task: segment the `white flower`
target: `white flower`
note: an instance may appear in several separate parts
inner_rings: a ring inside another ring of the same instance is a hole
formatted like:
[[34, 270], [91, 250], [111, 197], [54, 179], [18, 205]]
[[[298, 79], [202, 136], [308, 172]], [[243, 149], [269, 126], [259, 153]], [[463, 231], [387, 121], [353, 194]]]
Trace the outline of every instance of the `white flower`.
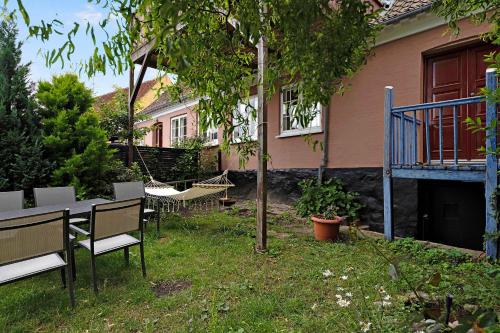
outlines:
[[349, 306], [351, 302], [348, 300], [343, 299], [339, 299], [338, 298], [337, 303], [340, 307], [345, 307]]
[[311, 306], [311, 310], [314, 310], [312, 311], [316, 310], [316, 309], [318, 305], [319, 304], [315, 303]]
[[369, 299], [371, 297], [369, 296], [365, 296], [365, 299]]
[[346, 297], [352, 297], [352, 293], [351, 292], [347, 292], [346, 295]]
[[361, 327], [361, 331], [364, 332], [368, 332], [370, 330], [372, 323], [370, 322], [365, 322], [367, 323], [360, 321], [359, 323]]
[[338, 299], [342, 299], [342, 296], [338, 294], [337, 294], [334, 296]]
[[328, 269], [322, 272], [322, 273], [324, 277], [329, 277], [333, 275], [333, 272], [332, 272]]
[[354, 267], [351, 266], [347, 268], [346, 271], [349, 272], [354, 270]]
[[345, 289], [341, 287], [337, 287], [338, 292], [339, 291], [343, 291]]
[[385, 294], [386, 292], [383, 286], [380, 286], [378, 290], [379, 292], [380, 293]]
[[383, 300], [388, 301], [392, 298], [391, 297], [390, 295], [385, 295], [383, 299]]
[[340, 278], [343, 280], [347, 280], [348, 278], [348, 276], [346, 275], [342, 275]]
[[382, 301], [382, 306], [388, 306], [392, 304], [391, 302], [386, 301]]

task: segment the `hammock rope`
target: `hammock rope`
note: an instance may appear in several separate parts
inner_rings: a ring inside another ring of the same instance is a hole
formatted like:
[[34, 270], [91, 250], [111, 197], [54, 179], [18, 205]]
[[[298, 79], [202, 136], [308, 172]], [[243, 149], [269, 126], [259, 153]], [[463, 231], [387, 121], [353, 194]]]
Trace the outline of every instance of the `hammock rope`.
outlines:
[[156, 202], [159, 207], [161, 203], [163, 210], [176, 211], [183, 207], [185, 207], [189, 204], [196, 206], [209, 205], [213, 206], [214, 202], [223, 197], [227, 198], [227, 192], [230, 187], [234, 187], [234, 184], [227, 178], [228, 170], [226, 170], [220, 175], [212, 178], [197, 182], [192, 184], [192, 187], [183, 191], [178, 191], [171, 185], [154, 180], [138, 148], [136, 147], [138, 153], [145, 168], [148, 173], [150, 180], [145, 185], [145, 190], [148, 201]]

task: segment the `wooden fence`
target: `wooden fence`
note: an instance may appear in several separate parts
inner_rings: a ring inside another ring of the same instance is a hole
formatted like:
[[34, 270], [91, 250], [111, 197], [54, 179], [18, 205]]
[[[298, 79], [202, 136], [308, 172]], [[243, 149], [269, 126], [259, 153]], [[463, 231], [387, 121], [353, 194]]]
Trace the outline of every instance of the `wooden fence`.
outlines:
[[[137, 162], [144, 174], [149, 175], [144, 164], [146, 164], [149, 171], [154, 179], [163, 182], [193, 178], [197, 178], [197, 174], [199, 167], [199, 157], [196, 153], [188, 158], [187, 154], [191, 153], [184, 149], [151, 147], [145, 146], [134, 146], [134, 162]], [[127, 165], [128, 163], [128, 149], [127, 145], [113, 143], [109, 145], [117, 151], [116, 156]], [[186, 166], [188, 160], [191, 162]]]

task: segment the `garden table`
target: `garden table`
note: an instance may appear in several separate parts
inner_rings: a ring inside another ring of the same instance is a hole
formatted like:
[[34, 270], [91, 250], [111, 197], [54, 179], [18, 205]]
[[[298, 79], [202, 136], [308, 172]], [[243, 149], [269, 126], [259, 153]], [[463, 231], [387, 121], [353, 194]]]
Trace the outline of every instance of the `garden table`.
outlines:
[[92, 205], [99, 204], [108, 203], [112, 201], [100, 198], [95, 198], [97, 199], [92, 199], [79, 201], [69, 204], [64, 204], [52, 205], [37, 207], [29, 208], [25, 209], [0, 212], [0, 221], [15, 218], [47, 213], [66, 209], [70, 209], [70, 217], [76, 217], [87, 216], [91, 213]]

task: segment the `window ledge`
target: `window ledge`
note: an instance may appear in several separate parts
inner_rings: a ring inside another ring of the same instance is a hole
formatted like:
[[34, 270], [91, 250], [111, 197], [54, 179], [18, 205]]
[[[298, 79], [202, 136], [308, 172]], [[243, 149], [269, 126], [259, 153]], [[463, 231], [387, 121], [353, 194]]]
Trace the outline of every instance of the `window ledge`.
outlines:
[[323, 132], [324, 131], [320, 128], [322, 127], [312, 127], [314, 128], [310, 128], [301, 130], [291, 130], [283, 132], [279, 135], [274, 138], [285, 138], [289, 137], [302, 136], [312, 134], [318, 134]]
[[214, 140], [215, 141], [210, 141], [205, 143], [204, 146], [207, 148], [215, 147], [219, 145], [218, 141]]
[[249, 138], [251, 139], [247, 141], [243, 141], [240, 139], [234, 139], [229, 143], [232, 145], [236, 145], [244, 143], [257, 142], [258, 139], [256, 138]]

